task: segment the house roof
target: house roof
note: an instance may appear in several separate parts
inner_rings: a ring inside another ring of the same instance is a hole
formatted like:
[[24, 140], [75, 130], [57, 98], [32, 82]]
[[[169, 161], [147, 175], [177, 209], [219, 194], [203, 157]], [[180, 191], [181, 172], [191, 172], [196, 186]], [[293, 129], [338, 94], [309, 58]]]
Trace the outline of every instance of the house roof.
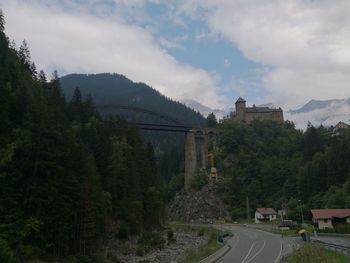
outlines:
[[273, 215], [277, 214], [275, 210], [272, 208], [259, 208], [255, 209], [258, 210], [256, 211], [263, 215]]
[[263, 113], [276, 112], [280, 112], [283, 111], [279, 108], [280, 109], [274, 109], [266, 107], [258, 107], [254, 106], [252, 107], [248, 107], [246, 108], [246, 112], [251, 113]]
[[350, 209], [312, 209], [311, 212], [313, 216], [314, 219], [324, 219], [341, 218], [345, 218], [350, 217]]
[[245, 103], [246, 101], [241, 97], [240, 96], [236, 102], [237, 103]]

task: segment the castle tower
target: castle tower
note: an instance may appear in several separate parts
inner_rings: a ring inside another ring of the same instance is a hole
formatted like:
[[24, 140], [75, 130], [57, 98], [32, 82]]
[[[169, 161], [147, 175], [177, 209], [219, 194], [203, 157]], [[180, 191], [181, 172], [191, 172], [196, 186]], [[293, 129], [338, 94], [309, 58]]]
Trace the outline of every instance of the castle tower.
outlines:
[[246, 101], [240, 97], [239, 97], [235, 104], [236, 110], [236, 120], [239, 122], [245, 121], [246, 105]]

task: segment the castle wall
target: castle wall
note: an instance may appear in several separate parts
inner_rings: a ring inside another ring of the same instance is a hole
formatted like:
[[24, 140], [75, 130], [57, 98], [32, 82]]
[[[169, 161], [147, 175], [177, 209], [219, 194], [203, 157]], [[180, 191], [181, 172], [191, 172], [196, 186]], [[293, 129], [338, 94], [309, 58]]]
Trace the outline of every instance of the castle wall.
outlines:
[[245, 117], [245, 122], [248, 123], [249, 123], [256, 119], [265, 120], [272, 120], [278, 122], [283, 122], [283, 112], [281, 111], [272, 111], [270, 112], [246, 112]]

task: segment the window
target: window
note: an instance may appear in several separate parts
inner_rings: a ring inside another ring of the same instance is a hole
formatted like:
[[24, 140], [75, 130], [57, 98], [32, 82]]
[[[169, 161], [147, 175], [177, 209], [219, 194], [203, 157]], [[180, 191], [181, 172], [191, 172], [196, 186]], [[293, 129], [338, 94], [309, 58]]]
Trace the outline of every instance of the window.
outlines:
[[328, 219], [324, 219], [324, 223], [328, 223]]

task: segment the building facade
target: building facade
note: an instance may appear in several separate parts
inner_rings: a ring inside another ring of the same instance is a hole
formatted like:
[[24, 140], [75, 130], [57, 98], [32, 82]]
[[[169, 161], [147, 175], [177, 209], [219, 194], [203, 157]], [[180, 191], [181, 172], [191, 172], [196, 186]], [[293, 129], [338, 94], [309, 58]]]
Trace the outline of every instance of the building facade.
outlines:
[[249, 123], [256, 119], [265, 120], [272, 120], [278, 122], [282, 122], [284, 121], [283, 116], [283, 110], [280, 108], [276, 109], [267, 107], [258, 107], [254, 105], [251, 107], [246, 107], [246, 101], [240, 97], [237, 101], [236, 100], [235, 107], [236, 111], [231, 113], [230, 116], [231, 119], [236, 122], [242, 122]]
[[255, 212], [255, 223], [259, 223], [268, 221], [272, 221], [277, 219], [277, 215], [276, 211], [272, 208], [257, 208]]
[[332, 229], [334, 228], [334, 224], [338, 223], [343, 224], [350, 224], [350, 209], [313, 209], [311, 211], [313, 222], [319, 230], [320, 229]]

